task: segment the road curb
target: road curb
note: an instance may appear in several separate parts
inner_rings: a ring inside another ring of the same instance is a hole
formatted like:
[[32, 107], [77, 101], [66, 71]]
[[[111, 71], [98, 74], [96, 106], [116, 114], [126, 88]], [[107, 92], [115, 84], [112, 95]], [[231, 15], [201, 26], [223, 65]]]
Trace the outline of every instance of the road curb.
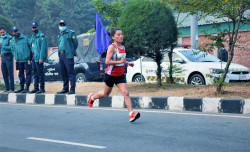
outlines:
[[[131, 99], [134, 109], [160, 109], [164, 110], [185, 111], [195, 111], [199, 112], [220, 113], [227, 113], [246, 114], [250, 114], [250, 98], [245, 99], [243, 98], [203, 98], [181, 97], [169, 97], [165, 96], [161, 97], [154, 97], [156, 96], [149, 97], [131, 96]], [[80, 106], [87, 106], [87, 95], [76, 95], [54, 94], [35, 94], [7, 93], [0, 93], [0, 102], [16, 103], [27, 104], [34, 104], [57, 105]], [[111, 96], [109, 97], [100, 99], [95, 101], [93, 107], [100, 107], [121, 108], [126, 108], [125, 102], [123, 96]]]

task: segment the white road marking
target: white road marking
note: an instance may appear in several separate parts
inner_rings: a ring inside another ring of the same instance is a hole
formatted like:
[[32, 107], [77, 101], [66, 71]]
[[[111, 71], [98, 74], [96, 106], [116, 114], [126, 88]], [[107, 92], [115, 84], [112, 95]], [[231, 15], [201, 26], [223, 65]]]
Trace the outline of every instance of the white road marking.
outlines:
[[78, 146], [91, 148], [100, 149], [104, 149], [107, 147], [102, 146], [94, 145], [79, 143], [66, 141], [58, 140], [43, 138], [32, 137], [28, 137], [25, 139], [40, 141], [55, 143], [64, 144]]
[[[167, 114], [184, 115], [198, 116], [217, 117], [222, 117], [235, 118], [239, 118], [250, 119], [250, 115], [248, 114], [243, 114], [225, 113], [220, 113], [216, 114], [210, 113], [196, 112], [188, 111], [190, 112], [176, 111], [170, 111], [164, 110], [166, 111], [159, 109], [161, 110], [143, 109], [137, 109], [133, 111], [137, 111], [147, 113], [158, 113]], [[84, 106], [86, 107], [80, 106], [76, 106], [58, 105], [45, 105], [27, 104], [22, 104], [14, 103], [16, 104], [10, 103], [0, 103], [0, 105], [2, 104], [6, 104], [18, 106], [29, 106], [40, 107], [57, 108], [62, 108], [77, 109], [94, 110], [114, 111], [122, 111], [124, 112], [128, 110], [124, 108], [123, 109], [109, 108], [91, 108]]]

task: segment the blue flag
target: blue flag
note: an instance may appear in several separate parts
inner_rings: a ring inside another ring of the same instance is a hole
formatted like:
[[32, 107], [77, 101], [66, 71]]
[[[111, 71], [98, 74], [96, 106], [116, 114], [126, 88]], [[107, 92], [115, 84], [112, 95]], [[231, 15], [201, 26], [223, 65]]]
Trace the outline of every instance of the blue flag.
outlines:
[[99, 53], [100, 54], [104, 53], [108, 48], [109, 46], [112, 42], [100, 19], [98, 14], [96, 11], [96, 29], [95, 42], [96, 48]]

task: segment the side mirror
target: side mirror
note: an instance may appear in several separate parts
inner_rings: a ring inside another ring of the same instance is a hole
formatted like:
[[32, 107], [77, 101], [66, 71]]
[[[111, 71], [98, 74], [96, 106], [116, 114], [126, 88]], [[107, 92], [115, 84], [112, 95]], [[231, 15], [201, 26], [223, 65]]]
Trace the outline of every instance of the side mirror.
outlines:
[[185, 61], [181, 58], [175, 58], [173, 61], [173, 62], [184, 63]]

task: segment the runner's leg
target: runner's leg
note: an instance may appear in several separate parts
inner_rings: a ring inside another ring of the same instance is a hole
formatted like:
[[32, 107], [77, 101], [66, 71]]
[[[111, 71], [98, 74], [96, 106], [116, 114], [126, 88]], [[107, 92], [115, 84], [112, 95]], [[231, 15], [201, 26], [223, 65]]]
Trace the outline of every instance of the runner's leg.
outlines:
[[105, 84], [107, 83], [104, 83], [104, 90], [100, 91], [95, 94], [94, 95], [94, 101], [96, 99], [108, 97], [111, 92], [113, 88], [114, 87], [109, 87]]
[[129, 114], [131, 111], [132, 113], [132, 104], [131, 99], [129, 95], [128, 86], [127, 88], [127, 83], [121, 83], [117, 84], [117, 86], [121, 92], [124, 97], [126, 106], [127, 106]]

